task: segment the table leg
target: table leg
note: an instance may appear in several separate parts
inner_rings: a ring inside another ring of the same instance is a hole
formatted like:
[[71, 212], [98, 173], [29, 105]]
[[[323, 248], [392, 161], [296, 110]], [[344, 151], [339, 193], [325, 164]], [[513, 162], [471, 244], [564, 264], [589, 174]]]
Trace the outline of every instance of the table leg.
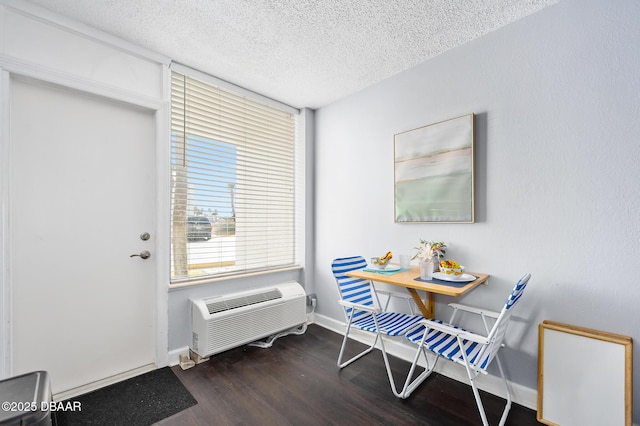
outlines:
[[434, 293], [428, 292], [426, 293], [425, 302], [423, 302], [415, 289], [411, 288], [407, 288], [407, 289], [415, 302], [418, 308], [424, 317], [430, 319], [434, 318], [435, 308], [435, 297]]
[[425, 299], [425, 304], [429, 315], [426, 318], [432, 319], [435, 318], [435, 294], [431, 292], [426, 292]]

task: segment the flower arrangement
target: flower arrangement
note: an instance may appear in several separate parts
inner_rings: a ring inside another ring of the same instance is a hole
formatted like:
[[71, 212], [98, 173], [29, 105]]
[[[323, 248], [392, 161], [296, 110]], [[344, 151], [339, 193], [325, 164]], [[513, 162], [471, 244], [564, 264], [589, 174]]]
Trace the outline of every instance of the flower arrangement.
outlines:
[[439, 258], [444, 258], [444, 254], [446, 253], [446, 244], [443, 242], [437, 242], [428, 240], [420, 239], [420, 246], [414, 248], [418, 252], [411, 258], [414, 259], [419, 258], [421, 262], [434, 257], [435, 256]]

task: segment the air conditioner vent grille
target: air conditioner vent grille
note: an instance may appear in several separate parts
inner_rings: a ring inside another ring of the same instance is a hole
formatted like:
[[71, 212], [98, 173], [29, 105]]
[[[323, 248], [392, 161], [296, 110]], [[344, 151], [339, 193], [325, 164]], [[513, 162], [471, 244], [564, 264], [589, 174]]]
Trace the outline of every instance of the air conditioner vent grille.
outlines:
[[282, 293], [277, 289], [273, 289], [264, 292], [242, 296], [234, 298], [218, 301], [212, 301], [206, 304], [208, 310], [210, 314], [226, 311], [267, 301], [282, 298]]

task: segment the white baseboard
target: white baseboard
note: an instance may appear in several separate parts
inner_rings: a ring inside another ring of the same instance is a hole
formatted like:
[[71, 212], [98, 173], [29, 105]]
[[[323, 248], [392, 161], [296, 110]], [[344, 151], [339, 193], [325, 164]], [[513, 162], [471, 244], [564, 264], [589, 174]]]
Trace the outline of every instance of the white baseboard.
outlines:
[[[522, 406], [535, 410], [537, 410], [537, 391], [509, 381], [509, 385], [511, 392], [513, 402]], [[389, 338], [385, 338], [384, 344], [388, 353], [411, 363], [415, 354], [416, 347], [399, 339]], [[492, 375], [481, 375], [476, 381], [478, 388], [494, 395], [505, 398], [503, 385], [500, 377]], [[436, 367], [435, 371], [443, 375], [458, 381], [468, 384], [468, 378], [465, 371], [459, 366], [449, 362], [439, 362]], [[314, 322], [318, 325], [333, 331], [339, 334], [344, 335], [345, 324], [344, 323], [316, 313], [314, 316]], [[371, 344], [373, 340], [371, 334], [354, 330], [350, 335], [356, 340], [366, 344]]]
[[71, 389], [53, 394], [52, 398], [55, 402], [62, 401], [88, 393], [93, 391], [137, 376], [157, 369], [156, 364], [149, 364], [144, 366], [109, 377]]

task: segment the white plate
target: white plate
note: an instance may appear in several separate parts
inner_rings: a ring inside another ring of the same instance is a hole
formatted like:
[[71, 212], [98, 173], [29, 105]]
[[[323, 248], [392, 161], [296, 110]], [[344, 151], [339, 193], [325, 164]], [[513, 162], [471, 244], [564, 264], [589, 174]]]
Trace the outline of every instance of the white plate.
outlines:
[[395, 265], [387, 264], [386, 267], [382, 268], [381, 268], [376, 265], [369, 265], [368, 269], [373, 269], [383, 271], [387, 271], [391, 272], [393, 271], [397, 271], [401, 269], [401, 266], [397, 265]]
[[472, 275], [463, 273], [463, 274], [459, 276], [449, 275], [439, 272], [434, 272], [432, 277], [441, 280], [455, 282], [469, 282], [473, 281], [477, 278], [476, 277]]

